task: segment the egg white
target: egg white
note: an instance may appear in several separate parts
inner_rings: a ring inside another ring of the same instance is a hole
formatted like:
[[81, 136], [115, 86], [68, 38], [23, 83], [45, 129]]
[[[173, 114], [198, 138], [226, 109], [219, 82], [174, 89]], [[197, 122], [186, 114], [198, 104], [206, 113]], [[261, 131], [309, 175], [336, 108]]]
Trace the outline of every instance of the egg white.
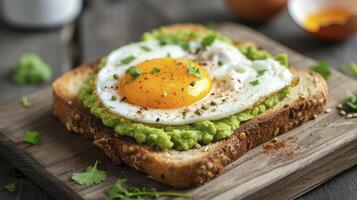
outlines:
[[[219, 40], [215, 40], [212, 44], [203, 51], [197, 54], [191, 54], [183, 50], [179, 45], [160, 45], [158, 41], [154, 40], [149, 40], [131, 44], [118, 49], [109, 54], [105, 66], [99, 71], [96, 81], [96, 89], [97, 95], [102, 104], [118, 116], [139, 122], [151, 124], [176, 125], [190, 124], [199, 121], [221, 119], [248, 109], [261, 99], [270, 95], [282, 89], [291, 84], [293, 76], [288, 69], [273, 59], [252, 61], [248, 59], [236, 48]], [[117, 92], [116, 85], [118, 81], [113, 78], [114, 73], [120, 77], [123, 77], [129, 67], [150, 59], [167, 57], [168, 53], [171, 57], [191, 59], [201, 63], [206, 63], [203, 66], [209, 74], [213, 82], [213, 88], [209, 95], [192, 105], [174, 109], [148, 109], [122, 101], [122, 96]], [[122, 64], [121, 60], [132, 55], [137, 58], [128, 64]], [[189, 47], [200, 47], [200, 42], [191, 42]], [[266, 70], [263, 75], [257, 76], [258, 70]], [[144, 51], [141, 46], [149, 47], [153, 51]], [[251, 82], [258, 80], [259, 84], [253, 86]], [[111, 100], [112, 96], [118, 97], [116, 101]], [[201, 110], [201, 115], [197, 114], [196, 110]], [[203, 106], [209, 109], [202, 110]], [[213, 101], [216, 105], [212, 106]]]

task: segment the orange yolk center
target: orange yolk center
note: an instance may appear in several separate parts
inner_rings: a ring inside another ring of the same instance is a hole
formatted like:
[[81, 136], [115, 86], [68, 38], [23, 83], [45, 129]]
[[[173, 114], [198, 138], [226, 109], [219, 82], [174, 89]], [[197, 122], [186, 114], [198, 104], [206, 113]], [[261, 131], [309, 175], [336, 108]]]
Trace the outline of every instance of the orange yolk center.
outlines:
[[199, 64], [185, 59], [167, 58], [159, 58], [142, 62], [135, 66], [136, 70], [141, 75], [135, 75], [127, 72], [119, 81], [119, 94], [124, 97], [128, 103], [150, 108], [162, 108], [164, 109], [177, 108], [193, 104], [208, 95], [212, 87], [212, 83], [208, 73]]

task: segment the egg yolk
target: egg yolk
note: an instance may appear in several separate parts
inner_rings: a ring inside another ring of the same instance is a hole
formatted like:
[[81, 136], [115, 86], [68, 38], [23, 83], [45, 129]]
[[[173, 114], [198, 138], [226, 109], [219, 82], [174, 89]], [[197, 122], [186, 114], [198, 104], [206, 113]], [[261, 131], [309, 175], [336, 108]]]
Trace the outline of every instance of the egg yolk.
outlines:
[[164, 109], [177, 108], [193, 104], [208, 95], [212, 88], [212, 82], [207, 72], [198, 64], [190, 60], [173, 58], [158, 58], [139, 63], [138, 65], [132, 67], [126, 73], [119, 81], [119, 93], [128, 103], [138, 105], [142, 107], [153, 108], [162, 108]]

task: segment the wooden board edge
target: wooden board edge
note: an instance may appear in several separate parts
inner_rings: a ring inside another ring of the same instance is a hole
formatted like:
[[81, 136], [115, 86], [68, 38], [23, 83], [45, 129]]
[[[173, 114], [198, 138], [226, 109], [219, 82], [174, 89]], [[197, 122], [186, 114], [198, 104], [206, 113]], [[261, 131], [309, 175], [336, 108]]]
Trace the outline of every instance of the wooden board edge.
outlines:
[[[302, 169], [298, 170], [276, 182], [276, 184], [268, 186], [259, 190], [260, 191], [243, 198], [246, 199], [272, 199], [276, 200], [283, 199], [294, 199], [302, 195], [324, 183], [334, 177], [340, 173], [349, 169], [357, 164], [357, 140], [353, 140], [340, 148], [329, 154], [311, 163]], [[275, 187], [278, 185], [279, 187]]]
[[[77, 193], [73, 191], [64, 184], [58, 181], [58, 179], [52, 175], [47, 171], [33, 158], [24, 151], [16, 147], [16, 145], [4, 137], [0, 129], [0, 155], [2, 156], [9, 162], [17, 168], [27, 176], [32, 179], [46, 191], [54, 197], [56, 198], [65, 199], [78, 200], [82, 199]], [[21, 160], [22, 165], [18, 164], [21, 162], [16, 162], [17, 160]], [[51, 185], [47, 184], [51, 182]]]

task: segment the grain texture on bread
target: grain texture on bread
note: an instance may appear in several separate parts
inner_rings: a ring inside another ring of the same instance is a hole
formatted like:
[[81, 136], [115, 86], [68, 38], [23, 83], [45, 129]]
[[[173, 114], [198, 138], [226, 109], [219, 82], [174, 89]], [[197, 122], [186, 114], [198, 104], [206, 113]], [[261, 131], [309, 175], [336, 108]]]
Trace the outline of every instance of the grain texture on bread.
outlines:
[[[94, 144], [101, 148], [111, 160], [116, 163], [124, 163], [146, 173], [156, 180], [173, 186], [177, 188], [188, 188], [197, 186], [211, 179], [218, 174], [223, 171], [224, 167], [238, 158], [249, 150], [271, 139], [275, 136], [285, 132], [311, 119], [315, 118], [317, 114], [323, 111], [327, 96], [327, 86], [325, 80], [318, 74], [307, 69], [299, 68], [291, 68], [291, 72], [297, 76], [300, 80], [298, 85], [291, 89], [289, 96], [272, 108], [255, 118], [242, 124], [231, 137], [199, 148], [186, 151], [177, 151], [173, 150], [165, 152], [156, 151], [147, 146], [138, 144], [131, 138], [120, 136], [111, 129], [106, 127], [85, 108], [79, 99], [79, 91], [81, 87], [95, 71], [98, 63], [94, 62], [89, 64], [79, 67], [63, 75], [53, 83], [53, 95], [54, 99], [53, 108], [54, 113], [58, 118], [66, 127], [70, 131], [88, 136], [92, 139]], [[204, 29], [191, 24], [189, 25], [178, 25], [171, 27], [171, 31], [175, 28], [183, 26], [200, 31], [204, 31]]]

